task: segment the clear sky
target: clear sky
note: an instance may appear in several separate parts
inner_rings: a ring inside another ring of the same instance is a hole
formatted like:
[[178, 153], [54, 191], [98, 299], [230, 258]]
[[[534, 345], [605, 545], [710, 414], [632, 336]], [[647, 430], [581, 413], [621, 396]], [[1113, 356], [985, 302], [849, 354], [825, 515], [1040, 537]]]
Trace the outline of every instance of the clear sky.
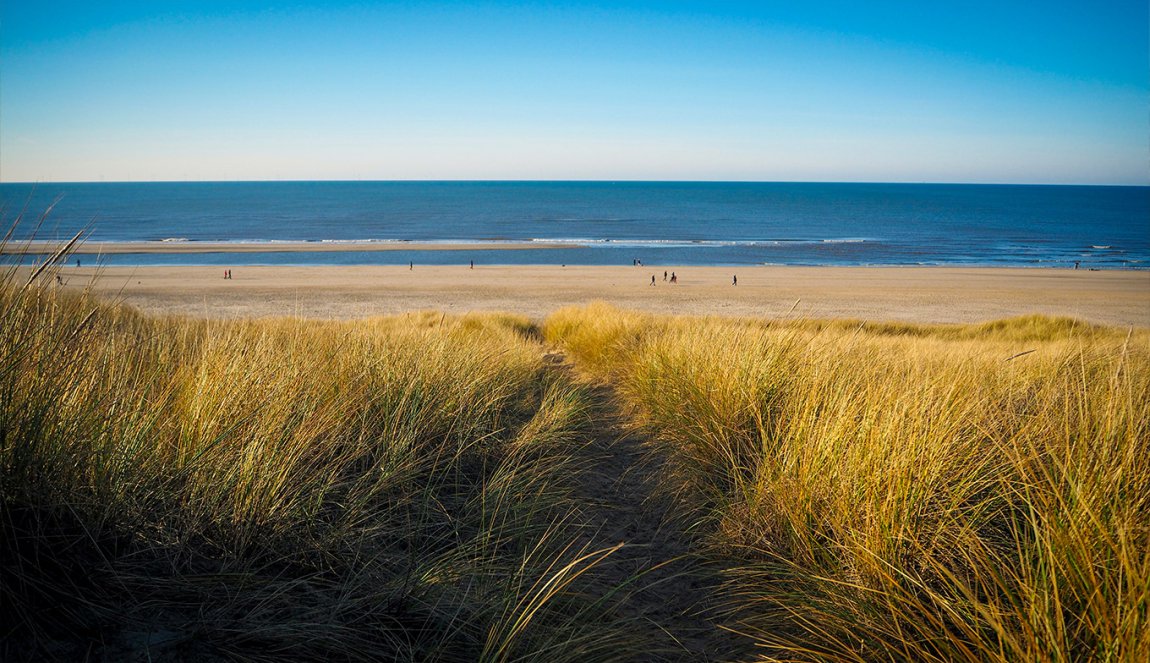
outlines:
[[1150, 22], [1146, 0], [1043, 0], [760, 2], [468, 2], [464, 3], [222, 2], [0, 0], [0, 181], [335, 179], [573, 179], [1000, 182], [1150, 184]]

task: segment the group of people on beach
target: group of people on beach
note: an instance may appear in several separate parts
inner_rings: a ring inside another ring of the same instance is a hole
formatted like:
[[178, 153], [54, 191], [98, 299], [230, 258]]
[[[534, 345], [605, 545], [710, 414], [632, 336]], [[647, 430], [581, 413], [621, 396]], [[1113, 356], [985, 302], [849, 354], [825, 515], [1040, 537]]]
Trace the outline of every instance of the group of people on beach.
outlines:
[[[664, 282], [677, 283], [677, 276], [674, 272], [670, 272], [668, 278], [668, 272], [664, 270], [663, 280]], [[652, 274], [650, 285], [655, 287], [656, 283], [656, 275]], [[732, 275], [732, 285], [737, 286], [738, 284], [737, 275]]]
[[[678, 280], [677, 276], [674, 271], [670, 272], [665, 270], [663, 276], [663, 281], [673, 284], [677, 284]], [[223, 278], [226, 280], [232, 280], [232, 269], [225, 269]], [[655, 287], [656, 283], [656, 275], [652, 274], [650, 285]], [[732, 285], [737, 286], [737, 275], [732, 276]], [[641, 266], [642, 262], [635, 258], [634, 262], [635, 266]], [[469, 261], [469, 268], [474, 270], [474, 261]], [[414, 263], [409, 261], [409, 270], [413, 269]], [[77, 266], [79, 266], [79, 262], [77, 259]], [[58, 282], [61, 278], [57, 276]]]

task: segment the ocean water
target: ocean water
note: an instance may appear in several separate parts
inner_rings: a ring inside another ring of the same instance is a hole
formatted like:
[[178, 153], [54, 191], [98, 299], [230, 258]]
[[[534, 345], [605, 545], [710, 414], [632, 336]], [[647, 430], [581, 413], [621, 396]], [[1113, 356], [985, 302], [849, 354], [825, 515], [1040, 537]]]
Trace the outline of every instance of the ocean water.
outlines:
[[[605, 182], [228, 182], [224, 183], [148, 183], [0, 184], [0, 220], [6, 228], [24, 211], [14, 237], [62, 240], [87, 227], [92, 241], [214, 241], [263, 243], [267, 250], [259, 253], [117, 254], [101, 258], [107, 264], [431, 264], [476, 262], [487, 264], [628, 264], [637, 259], [647, 264], [730, 265], [771, 264], [808, 265], [946, 265], [1052, 267], [1143, 269], [1150, 267], [1150, 187], [898, 184]], [[357, 251], [309, 253], [276, 251], [276, 241], [466, 243], [474, 246], [463, 251]], [[563, 242], [565, 249], [497, 250], [501, 242]], [[51, 206], [39, 227], [34, 221]]]

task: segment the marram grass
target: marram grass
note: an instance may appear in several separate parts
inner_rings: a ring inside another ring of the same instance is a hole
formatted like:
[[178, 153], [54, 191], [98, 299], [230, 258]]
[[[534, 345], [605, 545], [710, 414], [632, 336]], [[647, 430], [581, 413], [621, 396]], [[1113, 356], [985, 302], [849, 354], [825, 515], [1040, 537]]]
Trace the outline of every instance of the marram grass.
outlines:
[[12, 271], [0, 288], [0, 552], [4, 553], [0, 658], [7, 660], [96, 656], [109, 659], [148, 656], [258, 660], [611, 660], [641, 642], [629, 636], [625, 620], [604, 619], [609, 607], [578, 592], [582, 575], [612, 552], [573, 545], [581, 523], [568, 491], [586, 406], [584, 393], [546, 370], [529, 322], [512, 316], [447, 316], [429, 313], [345, 323], [269, 320], [231, 322], [146, 318], [126, 308], [17, 281]]
[[574, 478], [583, 469], [589, 396], [563, 373], [544, 366], [545, 342], [562, 346], [580, 370], [611, 383], [661, 459], [659, 483], [704, 554], [729, 570], [722, 598], [731, 625], [754, 639], [763, 660], [1143, 661], [1150, 650], [1150, 334], [1035, 316], [978, 325], [925, 325], [652, 317], [599, 305], [556, 312], [540, 330], [519, 316], [428, 313], [346, 322], [275, 319], [226, 322], [149, 316], [52, 287], [50, 266], [29, 282], [7, 271], [0, 293], [0, 659], [147, 657], [256, 660], [628, 660], [659, 655], [618, 605], [628, 593], [595, 576], [619, 547], [591, 547]]
[[662, 483], [717, 558], [732, 558], [730, 613], [763, 647], [762, 658], [792, 660], [1144, 661], [1150, 654], [1150, 332], [1096, 328], [1073, 320], [1028, 317], [977, 326], [874, 325], [856, 322], [756, 321], [652, 317], [595, 305], [556, 312], [545, 323], [546, 338], [565, 347], [596, 376], [613, 381], [659, 453], [670, 459]]

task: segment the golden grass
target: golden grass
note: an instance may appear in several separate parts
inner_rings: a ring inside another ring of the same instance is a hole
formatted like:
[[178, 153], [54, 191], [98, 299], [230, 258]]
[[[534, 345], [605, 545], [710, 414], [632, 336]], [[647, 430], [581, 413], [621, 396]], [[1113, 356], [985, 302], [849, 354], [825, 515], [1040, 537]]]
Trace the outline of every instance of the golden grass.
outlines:
[[0, 625], [0, 659], [79, 656], [144, 657], [388, 660], [626, 660], [653, 652], [615, 605], [627, 592], [593, 577], [618, 547], [589, 548], [573, 487], [590, 408], [587, 393], [544, 363], [545, 341], [563, 346], [581, 369], [612, 383], [662, 459], [660, 483], [706, 554], [728, 567], [728, 616], [776, 660], [1146, 660], [1150, 646], [1150, 334], [1035, 316], [975, 325], [917, 325], [832, 321], [654, 317], [599, 305], [558, 311], [539, 329], [520, 316], [423, 313], [350, 322], [157, 318], [52, 288], [50, 264], [25, 284], [9, 269], [0, 283]]
[[596, 305], [556, 312], [545, 322], [545, 335], [602, 378], [611, 379], [669, 462], [663, 484], [710, 544], [711, 554], [740, 560], [729, 581], [738, 598], [729, 609], [774, 658], [853, 660], [1146, 660], [1150, 646], [1150, 334], [1092, 327], [1072, 320], [1029, 317], [975, 326], [919, 326], [807, 321], [774, 322], [651, 317]]
[[428, 313], [347, 323], [268, 320], [229, 322], [145, 318], [128, 309], [58, 292], [50, 286], [16, 284], [10, 274], [0, 286], [0, 543], [4, 561], [2, 658], [79, 657], [95, 641], [102, 657], [166, 656], [367, 660], [416, 659], [600, 659], [614, 657], [626, 633], [624, 621], [600, 618], [607, 606], [579, 596], [579, 577], [610, 552], [574, 547], [580, 524], [568, 491], [586, 406], [585, 394], [545, 369], [531, 323], [515, 316], [449, 316]]

